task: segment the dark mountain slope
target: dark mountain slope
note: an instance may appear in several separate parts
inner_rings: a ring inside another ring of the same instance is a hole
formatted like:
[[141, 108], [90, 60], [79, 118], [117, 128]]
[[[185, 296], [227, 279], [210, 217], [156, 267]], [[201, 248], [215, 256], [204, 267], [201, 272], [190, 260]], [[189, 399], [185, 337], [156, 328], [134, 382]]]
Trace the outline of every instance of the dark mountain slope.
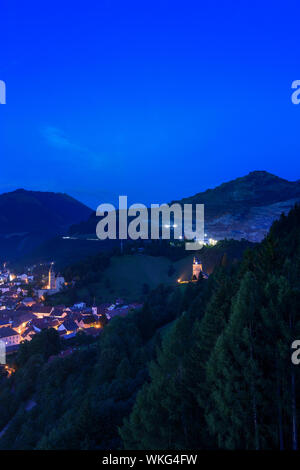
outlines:
[[88, 207], [76, 200], [66, 194], [59, 193], [45, 192], [28, 191], [20, 189], [13, 192], [0, 195], [0, 233], [4, 234], [12, 233], [33, 232], [37, 231], [44, 232], [49, 230], [53, 232], [61, 229], [89, 217], [91, 211]]
[[13, 192], [0, 195], [0, 261], [17, 259], [24, 254], [29, 252], [46, 240], [47, 240], [67, 230], [69, 226], [82, 220], [87, 218], [93, 212], [88, 207], [76, 200], [66, 194], [59, 193], [28, 191], [20, 189]]
[[183, 203], [190, 202], [197, 203], [201, 202], [215, 208], [224, 206], [228, 204], [236, 206], [243, 205], [254, 206], [259, 206], [267, 204], [271, 204], [288, 199], [292, 199], [296, 196], [300, 197], [300, 182], [291, 182], [269, 173], [265, 171], [253, 171], [247, 175], [223, 184], [213, 189], [209, 189], [203, 192], [179, 201]]
[[216, 239], [231, 238], [239, 239], [246, 238], [251, 241], [257, 242], [262, 240], [268, 231], [273, 221], [279, 218], [282, 213], [288, 213], [295, 203], [300, 201], [300, 186], [299, 182], [291, 182], [264, 171], [254, 171], [245, 176], [223, 184], [215, 188], [182, 200], [177, 202], [184, 203], [205, 204], [205, 231], [208, 232], [209, 236]]

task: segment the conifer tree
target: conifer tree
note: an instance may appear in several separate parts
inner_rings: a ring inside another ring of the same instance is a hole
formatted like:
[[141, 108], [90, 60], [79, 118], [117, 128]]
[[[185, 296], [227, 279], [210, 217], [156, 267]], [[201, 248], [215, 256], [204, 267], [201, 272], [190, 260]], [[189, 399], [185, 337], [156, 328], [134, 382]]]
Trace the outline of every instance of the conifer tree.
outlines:
[[261, 419], [260, 415], [261, 399], [261, 386], [260, 379], [261, 373], [259, 365], [260, 352], [256, 342], [258, 332], [257, 323], [259, 318], [258, 311], [258, 305], [260, 294], [256, 279], [252, 273], [246, 273], [241, 282], [240, 288], [234, 300], [232, 307], [232, 313], [228, 325], [217, 341], [216, 345], [207, 365], [207, 372], [208, 386], [211, 391], [214, 404], [207, 413], [207, 420], [211, 431], [217, 435], [218, 443], [221, 448], [235, 449], [240, 448], [259, 449], [261, 445]]

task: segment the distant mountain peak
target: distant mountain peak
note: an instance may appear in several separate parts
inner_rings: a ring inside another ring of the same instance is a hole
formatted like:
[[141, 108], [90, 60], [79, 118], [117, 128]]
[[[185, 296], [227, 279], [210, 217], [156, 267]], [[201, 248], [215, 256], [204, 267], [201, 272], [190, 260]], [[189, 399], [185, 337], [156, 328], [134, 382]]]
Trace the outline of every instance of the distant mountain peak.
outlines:
[[72, 197], [65, 193], [60, 192], [48, 191], [33, 190], [22, 188], [16, 188], [18, 189], [8, 192], [1, 194], [4, 195], [20, 194], [37, 195], [42, 194], [49, 195], [62, 195], [73, 199]]
[[249, 174], [243, 177], [241, 177], [247, 179], [248, 177], [258, 179], [277, 180], [286, 181], [288, 181], [278, 176], [264, 170], [257, 170], [249, 172]]
[[264, 170], [255, 170], [250, 172], [246, 175], [241, 178], [247, 178], [251, 177], [258, 178], [266, 178], [273, 177], [277, 178], [275, 175], [268, 172]]
[[249, 171], [249, 175], [254, 175], [261, 176], [259, 175], [263, 176], [265, 175], [270, 176], [274, 176], [278, 177], [277, 176], [273, 174], [268, 172], [265, 170], [255, 170], [250, 172]]

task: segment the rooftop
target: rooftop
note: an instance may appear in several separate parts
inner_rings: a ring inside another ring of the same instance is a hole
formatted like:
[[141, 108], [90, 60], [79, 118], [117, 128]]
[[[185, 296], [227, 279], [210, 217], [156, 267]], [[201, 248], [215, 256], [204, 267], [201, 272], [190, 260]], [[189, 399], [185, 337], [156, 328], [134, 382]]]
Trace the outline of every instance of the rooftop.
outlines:
[[13, 336], [17, 336], [18, 334], [17, 332], [10, 327], [3, 327], [1, 328], [0, 329], [0, 338], [4, 338]]

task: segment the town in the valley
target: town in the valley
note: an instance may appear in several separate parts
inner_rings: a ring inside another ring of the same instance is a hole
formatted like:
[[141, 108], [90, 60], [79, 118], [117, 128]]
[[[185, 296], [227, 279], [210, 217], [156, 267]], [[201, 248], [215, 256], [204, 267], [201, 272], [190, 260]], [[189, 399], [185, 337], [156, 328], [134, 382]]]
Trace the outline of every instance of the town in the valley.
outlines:
[[51, 263], [47, 277], [43, 279], [41, 275], [35, 275], [30, 267], [25, 273], [17, 274], [12, 272], [4, 264], [0, 272], [0, 339], [6, 347], [6, 354], [15, 353], [22, 342], [32, 340], [33, 336], [45, 329], [54, 328], [62, 338], [67, 340], [75, 337], [79, 330], [90, 336], [98, 336], [104, 326], [113, 318], [117, 316], [125, 316], [131, 311], [143, 306], [139, 303], [126, 303], [121, 299], [117, 299], [112, 303], [107, 303], [99, 305], [94, 304], [89, 306], [82, 302], [69, 306], [62, 305], [54, 306], [45, 305], [46, 296], [52, 295], [62, 290], [65, 286], [65, 280], [60, 274], [56, 274], [53, 263]]
[[[45, 304], [46, 298], [61, 291], [67, 284], [63, 276], [56, 274], [54, 264], [50, 263], [48, 273], [46, 277], [41, 274], [35, 274], [34, 267], [26, 269], [26, 273], [17, 274], [12, 271], [4, 264], [0, 271], [0, 340], [5, 346], [6, 354], [11, 354], [16, 352], [22, 342], [31, 340], [38, 333], [45, 329], [54, 328], [62, 338], [66, 340], [73, 338], [81, 331], [90, 336], [98, 336], [105, 325], [114, 317], [124, 317], [131, 311], [141, 308], [142, 304], [138, 302], [128, 303], [118, 297], [114, 302], [108, 303], [88, 305], [83, 301], [70, 306], [62, 305], [53, 306]], [[196, 282], [201, 274], [203, 278], [207, 279], [208, 275], [203, 271], [202, 262], [194, 256], [192, 269], [193, 277], [190, 281], [178, 279], [178, 283]]]

